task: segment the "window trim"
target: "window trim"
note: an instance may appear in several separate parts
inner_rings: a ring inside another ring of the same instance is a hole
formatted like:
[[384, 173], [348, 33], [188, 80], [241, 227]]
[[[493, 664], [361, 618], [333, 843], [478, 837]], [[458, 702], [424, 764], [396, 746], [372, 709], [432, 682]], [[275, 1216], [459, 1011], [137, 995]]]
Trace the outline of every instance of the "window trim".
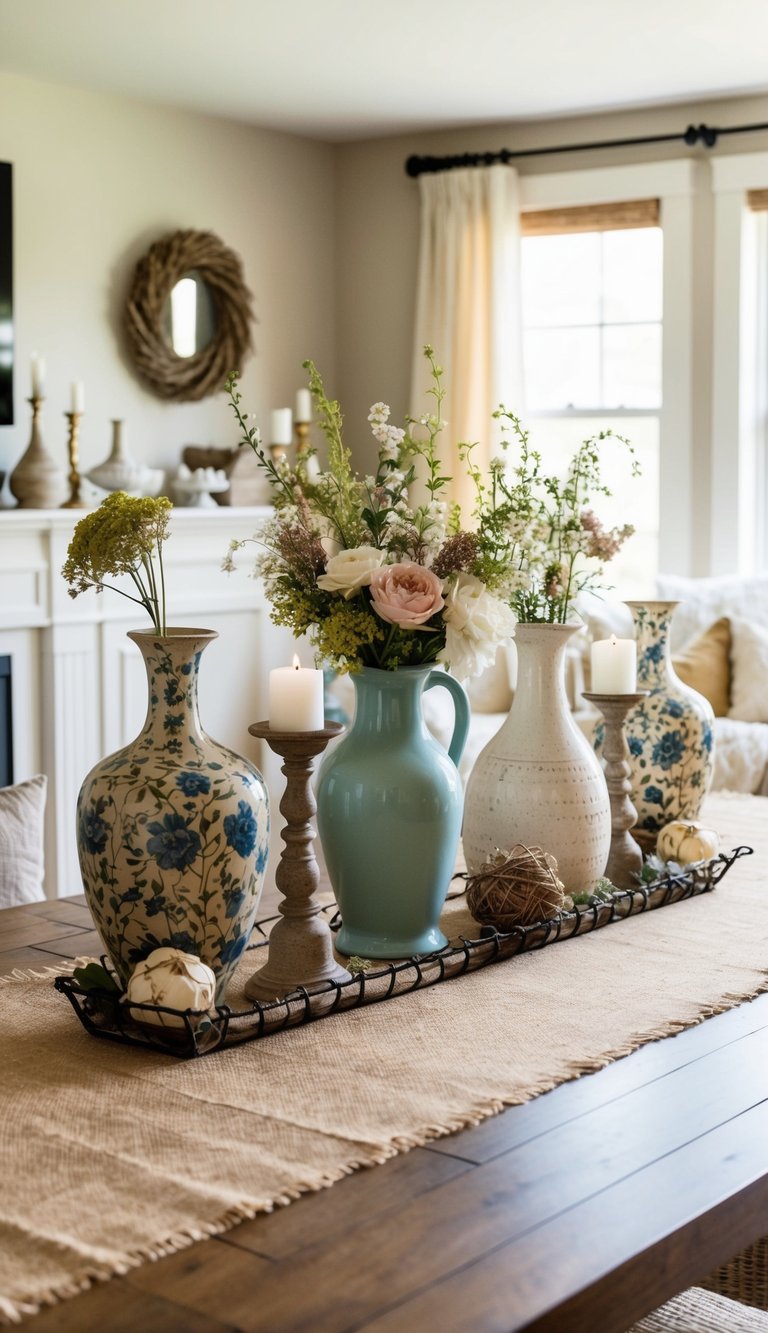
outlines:
[[765, 189], [768, 184], [768, 152], [734, 154], [711, 162], [711, 176], [714, 205], [712, 356], [712, 425], [710, 463], [711, 486], [709, 515], [712, 534], [712, 573], [751, 573], [763, 563], [766, 554], [757, 547], [763, 498], [758, 494], [758, 442], [754, 416], [754, 377], [743, 353], [754, 335], [756, 242], [754, 215], [748, 207], [748, 191]]

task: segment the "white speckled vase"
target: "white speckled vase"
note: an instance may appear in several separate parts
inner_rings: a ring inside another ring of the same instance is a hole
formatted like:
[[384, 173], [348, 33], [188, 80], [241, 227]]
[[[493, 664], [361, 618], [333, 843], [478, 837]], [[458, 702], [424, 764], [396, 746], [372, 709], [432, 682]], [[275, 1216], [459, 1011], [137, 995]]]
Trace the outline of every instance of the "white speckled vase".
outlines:
[[514, 634], [518, 657], [518, 680], [512, 707], [503, 725], [481, 753], [467, 782], [463, 841], [468, 870], [475, 873], [496, 847], [508, 851], [515, 843], [541, 847], [556, 857], [560, 876], [568, 893], [585, 892], [604, 873], [610, 849], [611, 819], [609, 796], [601, 765], [571, 715], [564, 684], [565, 649], [577, 625], [519, 623]]
[[673, 601], [627, 602], [633, 615], [637, 639], [638, 687], [650, 691], [649, 696], [628, 713], [625, 723], [625, 735], [630, 753], [632, 800], [638, 812], [638, 823], [634, 832], [646, 849], [653, 846], [658, 833], [669, 821], [697, 818], [712, 779], [714, 762], [713, 741], [714, 716], [712, 706], [704, 696], [682, 682], [675, 674], [670, 657], [669, 632], [673, 612], [678, 603]]

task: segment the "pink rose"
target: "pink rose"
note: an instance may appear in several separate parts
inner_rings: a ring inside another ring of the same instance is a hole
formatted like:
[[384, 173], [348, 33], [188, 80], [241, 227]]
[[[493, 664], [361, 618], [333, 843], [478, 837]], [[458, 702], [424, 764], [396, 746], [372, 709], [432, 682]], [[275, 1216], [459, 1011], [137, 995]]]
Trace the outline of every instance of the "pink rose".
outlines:
[[421, 625], [446, 605], [442, 595], [442, 582], [432, 571], [415, 563], [410, 562], [384, 566], [375, 570], [371, 577], [370, 587], [374, 609], [387, 622], [407, 628]]

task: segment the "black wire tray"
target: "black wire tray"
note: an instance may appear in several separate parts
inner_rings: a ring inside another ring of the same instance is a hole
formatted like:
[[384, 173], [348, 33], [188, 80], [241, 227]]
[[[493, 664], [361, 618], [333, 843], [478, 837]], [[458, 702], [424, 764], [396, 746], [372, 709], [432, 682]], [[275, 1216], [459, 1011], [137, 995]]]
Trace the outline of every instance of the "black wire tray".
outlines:
[[[460, 938], [439, 951], [398, 962], [367, 965], [346, 982], [328, 982], [311, 991], [301, 987], [284, 998], [267, 1002], [246, 1002], [248, 1007], [238, 1010], [222, 1004], [206, 1014], [122, 1001], [115, 992], [83, 987], [71, 976], [58, 976], [53, 986], [68, 998], [85, 1029], [94, 1037], [188, 1059], [205, 1055], [368, 1004], [389, 1000], [469, 973], [483, 967], [590, 932], [634, 916], [711, 892], [738, 858], [752, 854], [753, 848], [741, 845], [730, 852], [630, 890], [615, 891], [609, 900], [581, 905], [548, 920], [502, 932], [485, 925], [476, 939]], [[277, 914], [257, 922], [248, 952], [268, 947], [268, 926], [279, 918]], [[334, 903], [323, 909], [331, 916], [330, 929], [337, 929], [341, 921]]]

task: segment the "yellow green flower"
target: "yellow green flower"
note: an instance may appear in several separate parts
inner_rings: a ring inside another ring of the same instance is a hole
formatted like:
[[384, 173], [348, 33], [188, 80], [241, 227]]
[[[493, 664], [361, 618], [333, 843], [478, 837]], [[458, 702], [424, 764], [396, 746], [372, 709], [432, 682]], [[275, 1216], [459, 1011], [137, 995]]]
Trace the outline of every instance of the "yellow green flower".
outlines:
[[107, 497], [98, 508], [81, 519], [75, 528], [61, 572], [73, 598], [92, 588], [99, 592], [114, 585], [106, 581], [108, 577], [130, 576], [136, 590], [136, 596], [118, 587], [113, 590], [145, 607], [158, 634], [165, 634], [165, 594], [161, 544], [167, 539], [172, 504], [166, 497], [150, 498], [134, 498], [123, 492], [115, 492]]

